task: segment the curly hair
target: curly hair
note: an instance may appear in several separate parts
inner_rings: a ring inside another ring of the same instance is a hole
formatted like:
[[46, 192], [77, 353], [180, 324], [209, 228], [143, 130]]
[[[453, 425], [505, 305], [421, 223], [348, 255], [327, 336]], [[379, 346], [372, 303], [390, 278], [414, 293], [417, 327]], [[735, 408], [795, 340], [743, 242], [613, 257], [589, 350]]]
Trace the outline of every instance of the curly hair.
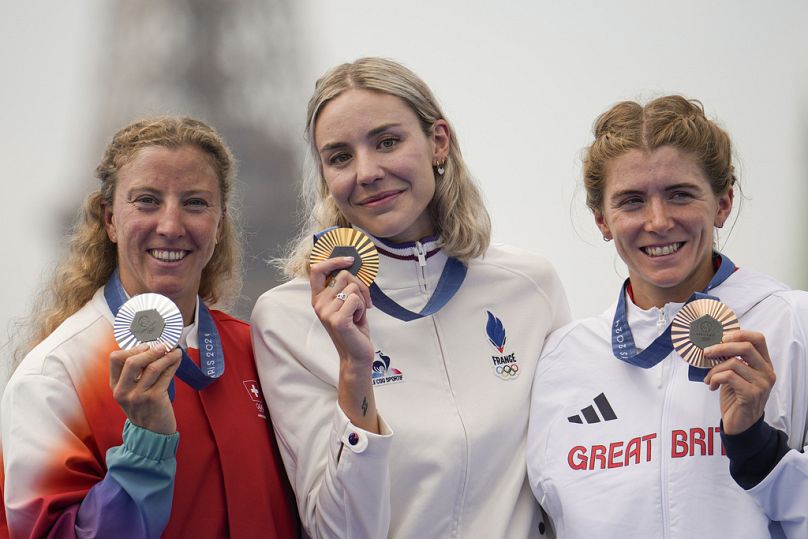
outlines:
[[609, 162], [623, 154], [635, 149], [650, 152], [662, 146], [672, 146], [692, 154], [696, 157], [711, 185], [711, 189], [716, 196], [724, 195], [736, 182], [732, 160], [732, 145], [728, 134], [713, 121], [706, 117], [701, 102], [677, 95], [670, 95], [655, 99], [643, 106], [633, 101], [620, 102], [598, 117], [593, 126], [594, 141], [585, 151], [583, 162], [583, 176], [587, 205], [594, 213], [602, 210], [605, 179]]
[[235, 160], [228, 146], [215, 130], [201, 121], [189, 118], [164, 116], [141, 119], [123, 128], [114, 135], [96, 169], [96, 176], [101, 182], [101, 188], [87, 196], [69, 237], [67, 254], [57, 266], [48, 286], [42, 290], [38, 296], [28, 323], [22, 329], [29, 334], [15, 352], [15, 363], [92, 298], [97, 289], [106, 283], [117, 265], [117, 246], [108, 237], [104, 223], [104, 207], [112, 205], [119, 171], [143, 148], [154, 146], [176, 149], [185, 145], [195, 145], [207, 155], [218, 177], [223, 206], [221, 238], [217, 243], [211, 258], [202, 272], [199, 294], [207, 303], [226, 307], [231, 305], [241, 291], [242, 248], [239, 228], [230, 202], [235, 170]]
[[314, 139], [315, 126], [320, 112], [326, 104], [349, 89], [362, 89], [395, 96], [403, 100], [417, 116], [424, 134], [430, 135], [435, 122], [440, 119], [447, 121], [450, 137], [450, 145], [443, 176], [435, 174], [436, 190], [428, 208], [442, 248], [449, 254], [465, 262], [484, 253], [490, 242], [490, 219], [479, 190], [467, 169], [452, 127], [441, 110], [436, 99], [429, 88], [416, 74], [397, 62], [383, 58], [369, 57], [340, 65], [330, 70], [316, 82], [314, 93], [308, 103], [306, 137], [310, 145], [309, 170], [302, 183], [300, 196], [304, 207], [305, 221], [297, 238], [292, 242], [289, 255], [280, 263], [289, 277], [307, 275], [313, 234], [331, 226], [351, 226], [330, 195], [323, 174]]

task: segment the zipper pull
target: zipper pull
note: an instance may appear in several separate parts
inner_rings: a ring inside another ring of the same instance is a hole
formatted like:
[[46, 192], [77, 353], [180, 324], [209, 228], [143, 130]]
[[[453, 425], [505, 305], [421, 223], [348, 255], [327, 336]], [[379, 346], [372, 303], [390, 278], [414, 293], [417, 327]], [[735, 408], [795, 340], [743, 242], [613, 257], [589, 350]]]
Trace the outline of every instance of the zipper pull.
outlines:
[[426, 254], [423, 245], [419, 241], [415, 241], [415, 249], [418, 260], [419, 266], [423, 267], [426, 266]]
[[664, 306], [663, 308], [659, 309], [659, 316], [657, 324], [659, 328], [665, 327], [667, 326], [667, 322], [664, 310]]

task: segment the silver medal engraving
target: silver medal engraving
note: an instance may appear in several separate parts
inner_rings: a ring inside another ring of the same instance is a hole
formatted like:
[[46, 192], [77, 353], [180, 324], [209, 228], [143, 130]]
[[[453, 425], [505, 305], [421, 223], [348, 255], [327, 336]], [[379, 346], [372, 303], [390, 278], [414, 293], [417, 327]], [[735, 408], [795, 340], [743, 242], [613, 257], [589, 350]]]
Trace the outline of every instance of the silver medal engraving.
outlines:
[[162, 333], [165, 326], [165, 322], [161, 315], [154, 309], [148, 309], [135, 314], [130, 326], [130, 330], [137, 339], [142, 342], [148, 342], [158, 340]]

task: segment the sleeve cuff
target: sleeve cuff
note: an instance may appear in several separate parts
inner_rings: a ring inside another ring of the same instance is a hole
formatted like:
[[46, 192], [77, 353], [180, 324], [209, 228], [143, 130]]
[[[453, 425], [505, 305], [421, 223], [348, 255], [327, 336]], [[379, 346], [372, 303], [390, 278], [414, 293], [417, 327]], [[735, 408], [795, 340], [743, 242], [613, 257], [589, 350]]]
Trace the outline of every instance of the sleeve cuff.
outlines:
[[763, 480], [774, 468], [789, 449], [787, 442], [787, 435], [783, 432], [770, 426], [762, 417], [746, 431], [733, 435], [724, 434], [722, 421], [721, 436], [723, 444], [730, 462], [730, 472], [734, 480], [745, 490], [751, 489]]
[[133, 424], [127, 419], [124, 426], [123, 435], [123, 445], [125, 449], [139, 456], [153, 460], [162, 460], [175, 457], [178, 448], [179, 436], [178, 432], [169, 435], [156, 433]]
[[373, 433], [360, 428], [352, 424], [341, 408], [337, 406], [335, 421], [336, 430], [340, 443], [355, 453], [362, 453], [366, 451], [375, 452], [374, 444], [377, 448], [380, 446], [387, 446], [392, 440], [393, 432], [381, 415], [378, 415], [380, 434]]

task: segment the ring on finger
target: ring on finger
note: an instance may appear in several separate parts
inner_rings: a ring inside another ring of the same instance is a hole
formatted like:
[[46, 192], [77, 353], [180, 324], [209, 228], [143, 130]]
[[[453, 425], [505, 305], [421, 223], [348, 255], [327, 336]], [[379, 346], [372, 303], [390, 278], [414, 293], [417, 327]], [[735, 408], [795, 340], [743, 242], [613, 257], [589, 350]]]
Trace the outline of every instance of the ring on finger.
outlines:
[[343, 291], [341, 291], [335, 295], [335, 299], [340, 299], [338, 300], [345, 301], [347, 298], [347, 294]]

